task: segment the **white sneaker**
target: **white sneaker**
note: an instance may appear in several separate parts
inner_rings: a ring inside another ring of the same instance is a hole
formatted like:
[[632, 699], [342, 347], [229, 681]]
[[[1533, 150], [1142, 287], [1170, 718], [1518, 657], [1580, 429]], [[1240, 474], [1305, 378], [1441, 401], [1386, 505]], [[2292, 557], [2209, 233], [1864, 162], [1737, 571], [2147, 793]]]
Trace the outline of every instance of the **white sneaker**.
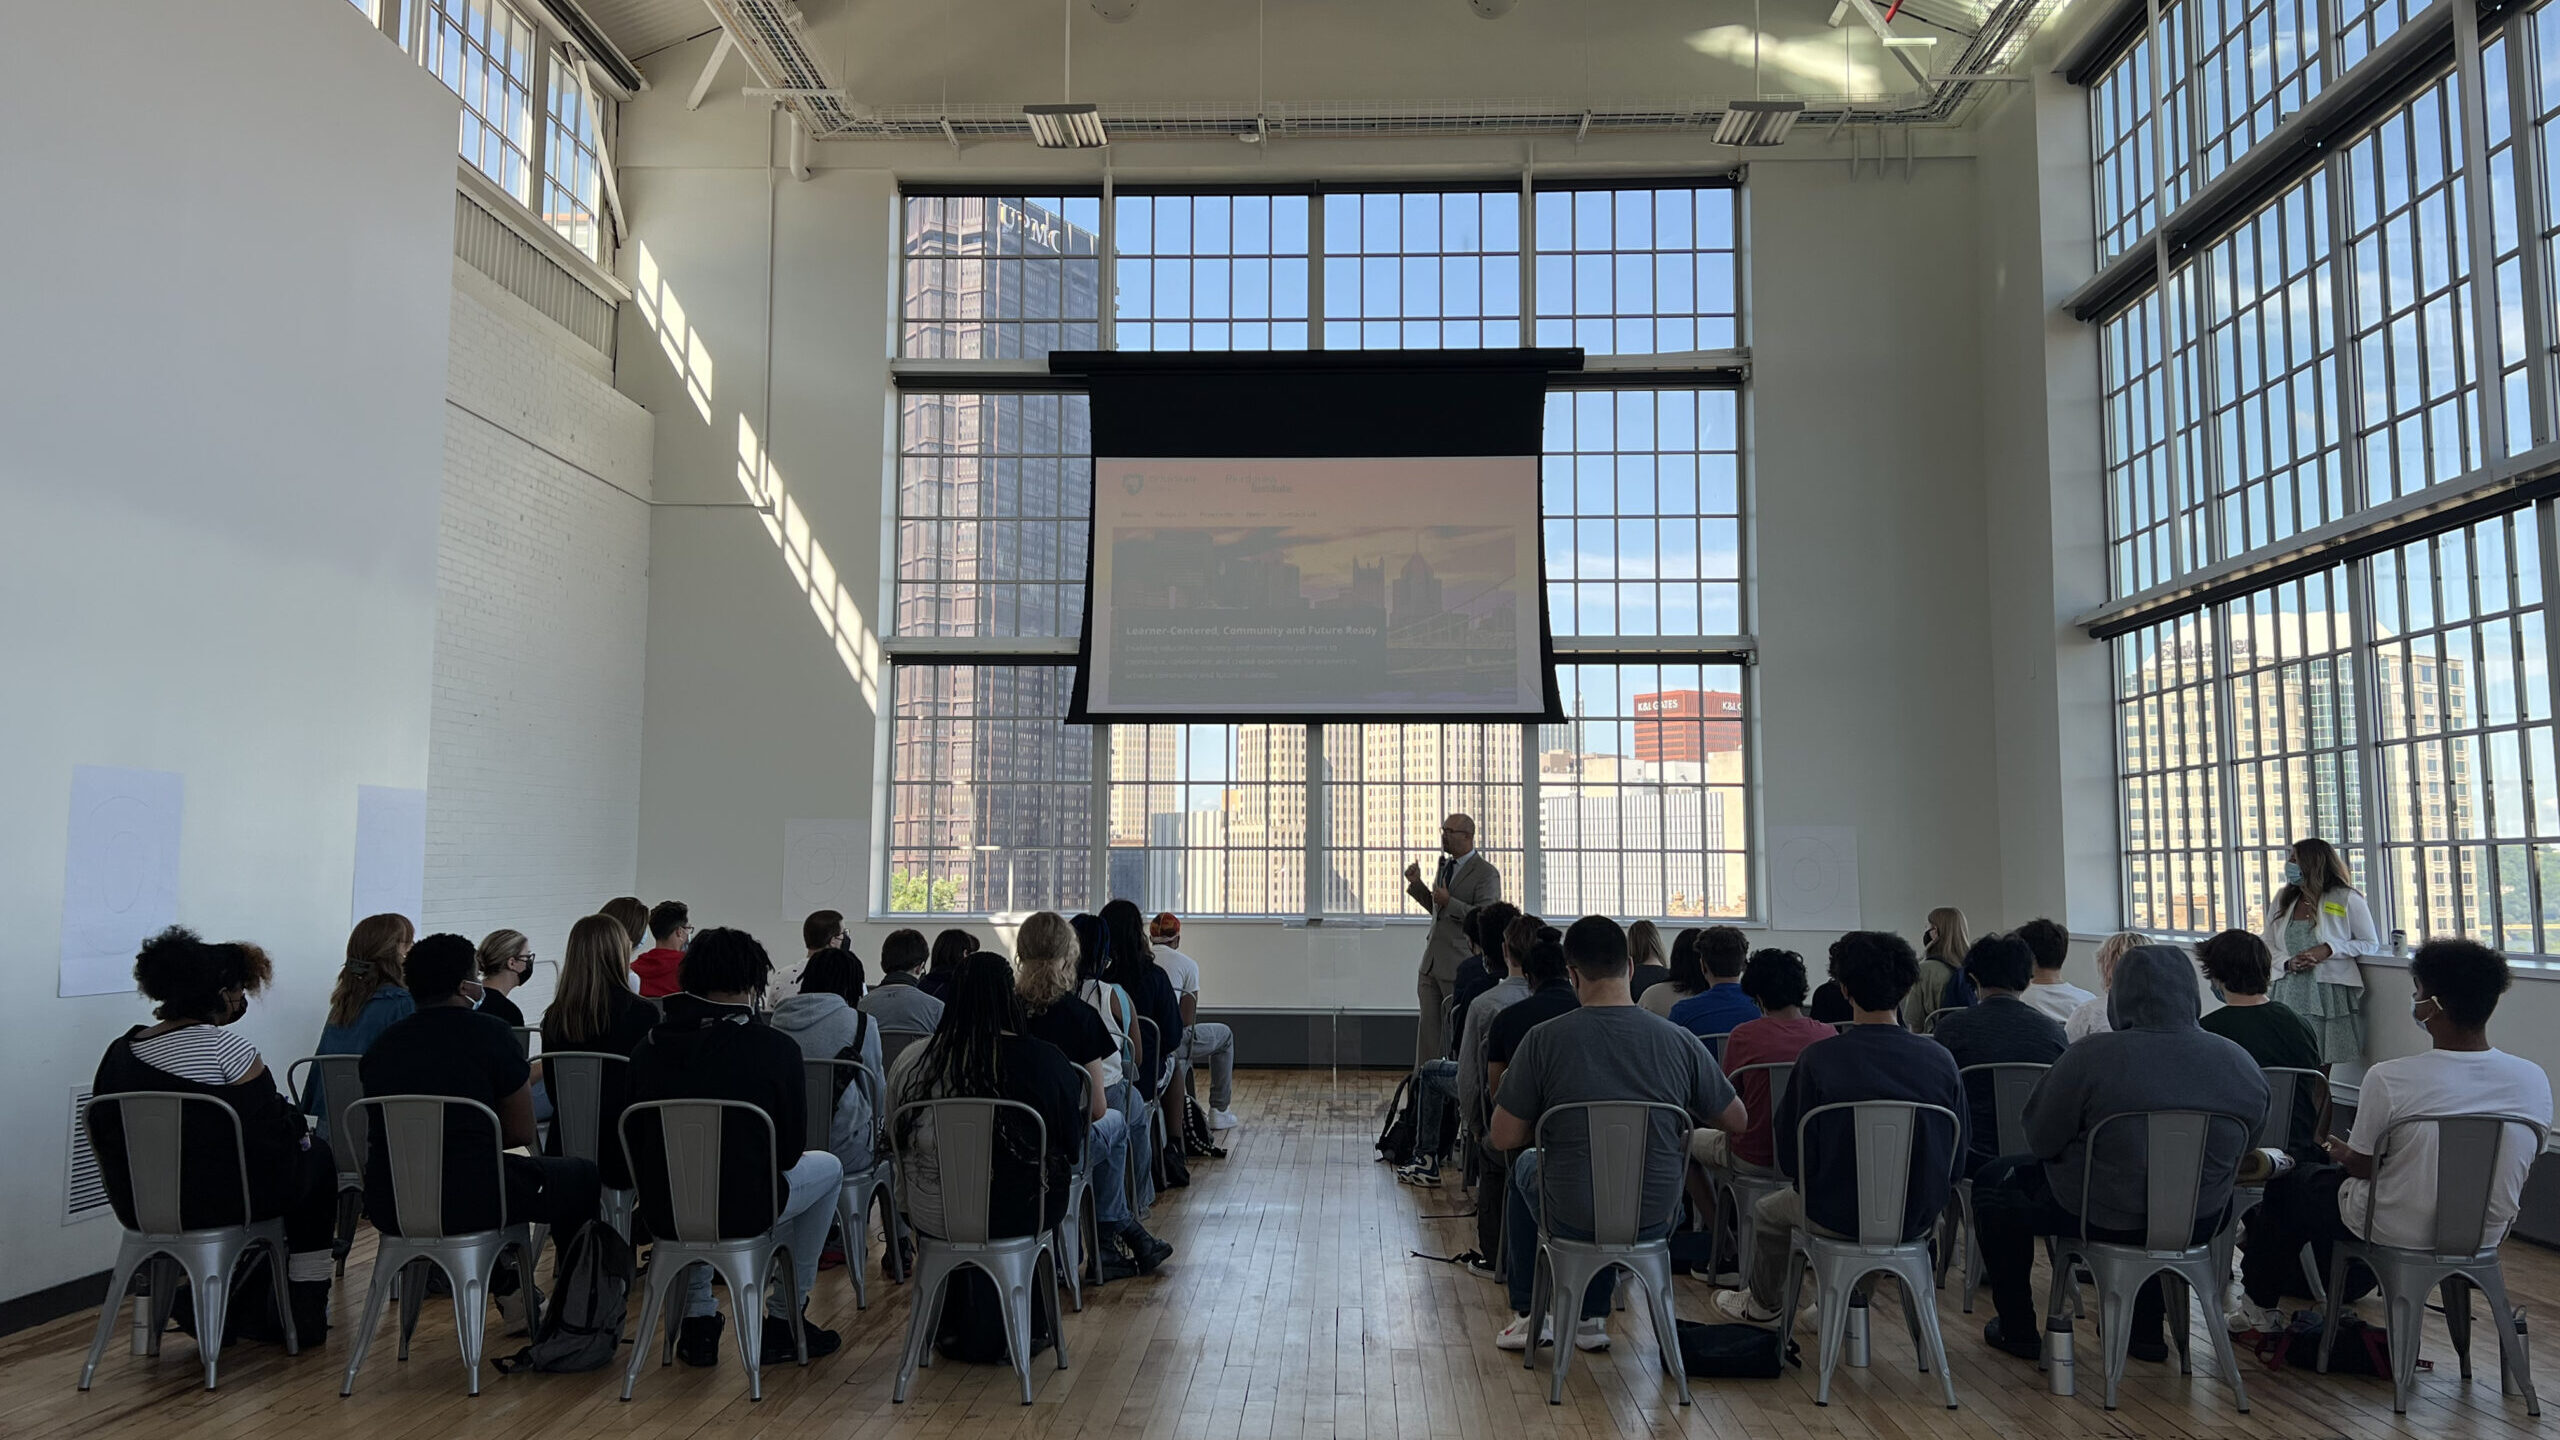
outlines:
[[1237, 1127], [1239, 1122], [1236, 1116], [1229, 1110], [1214, 1110], [1211, 1117], [1211, 1128], [1215, 1131], [1226, 1131]]
[[[1513, 1352], [1526, 1351], [1529, 1322], [1527, 1315], [1516, 1315], [1498, 1336], [1495, 1342], [1498, 1349]], [[1544, 1345], [1553, 1343], [1553, 1328], [1551, 1319], [1542, 1327], [1540, 1343]]]
[[2233, 1334], [2250, 1334], [2277, 1335], [2288, 1329], [2289, 1320], [2285, 1312], [2279, 1307], [2262, 1307], [2245, 1301], [2227, 1316], [2227, 1330]]
[[1578, 1322], [1574, 1336], [1575, 1347], [1585, 1352], [1600, 1352], [1610, 1349], [1611, 1340], [1606, 1328], [1606, 1317], [1586, 1317]]
[[1749, 1291], [1740, 1289], [1718, 1290], [1713, 1297], [1713, 1303], [1718, 1312], [1730, 1321], [1765, 1326], [1774, 1325], [1779, 1317], [1774, 1309], [1764, 1310], [1755, 1302]]

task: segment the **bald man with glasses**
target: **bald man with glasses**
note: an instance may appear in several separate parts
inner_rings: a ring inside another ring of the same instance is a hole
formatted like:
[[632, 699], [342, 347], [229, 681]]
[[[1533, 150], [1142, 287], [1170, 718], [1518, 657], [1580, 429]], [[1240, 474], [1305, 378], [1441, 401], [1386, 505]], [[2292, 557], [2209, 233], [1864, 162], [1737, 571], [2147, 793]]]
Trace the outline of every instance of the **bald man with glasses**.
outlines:
[[1461, 813], [1447, 816], [1440, 829], [1441, 858], [1434, 879], [1426, 886], [1418, 861], [1405, 869], [1408, 893], [1431, 914], [1432, 921], [1418, 978], [1419, 1021], [1417, 1061], [1442, 1058], [1445, 1048], [1444, 1018], [1460, 964], [1476, 950], [1468, 934], [1468, 922], [1478, 908], [1500, 898], [1501, 875], [1492, 862], [1476, 850], [1476, 826], [1472, 817]]

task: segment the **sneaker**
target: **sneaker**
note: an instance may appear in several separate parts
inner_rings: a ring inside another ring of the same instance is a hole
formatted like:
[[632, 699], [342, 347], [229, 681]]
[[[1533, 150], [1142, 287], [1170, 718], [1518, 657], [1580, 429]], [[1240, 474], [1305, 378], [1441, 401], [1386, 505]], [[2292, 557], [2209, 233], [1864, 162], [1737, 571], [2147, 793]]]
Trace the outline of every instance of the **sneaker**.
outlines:
[[2037, 1360], [2041, 1358], [2041, 1340], [2033, 1336], [2009, 1337], [2003, 1330], [2000, 1320], [1995, 1317], [1985, 1323], [1982, 1333], [1984, 1341], [1994, 1348], [2020, 1359]]
[[[794, 1355], [792, 1321], [784, 1316], [767, 1315], [764, 1322], [760, 1358], [763, 1365], [769, 1367], [783, 1362]], [[809, 1359], [813, 1361], [833, 1353], [842, 1346], [839, 1332], [815, 1326], [803, 1317], [799, 1322], [801, 1335]]]
[[[1495, 1343], [1498, 1349], [1513, 1352], [1526, 1351], [1529, 1326], [1529, 1318], [1525, 1315], [1516, 1315], [1498, 1336]], [[1541, 1328], [1539, 1342], [1541, 1346], [1552, 1345], [1554, 1340], [1552, 1319]]]
[[705, 1316], [687, 1316], [680, 1322], [676, 1347], [677, 1357], [688, 1366], [705, 1368], [717, 1365], [725, 1326], [723, 1317], [716, 1313]]
[[1582, 1318], [1576, 1326], [1573, 1341], [1576, 1348], [1585, 1352], [1601, 1352], [1610, 1349], [1611, 1340], [1606, 1328], [1606, 1317], [1595, 1316]]
[[1121, 1231], [1119, 1238], [1127, 1247], [1140, 1274], [1151, 1274], [1174, 1253], [1174, 1247], [1150, 1233], [1134, 1221]]
[[1213, 1111], [1211, 1118], [1211, 1128], [1215, 1131], [1224, 1131], [1236, 1128], [1239, 1123], [1238, 1118], [1230, 1111], [1221, 1109]]
[[1780, 1317], [1774, 1308], [1763, 1309], [1747, 1290], [1737, 1289], [1718, 1290], [1713, 1297], [1713, 1303], [1719, 1314], [1734, 1322], [1765, 1326], [1774, 1326]]
[[1106, 1239], [1100, 1248], [1099, 1271], [1103, 1283], [1137, 1278], [1144, 1273], [1137, 1262], [1116, 1239]]
[[1440, 1172], [1436, 1164], [1429, 1161], [1418, 1161], [1398, 1169], [1395, 1173], [1398, 1180], [1405, 1185], [1426, 1188], [1437, 1188], [1441, 1182]]
[[1455, 1257], [1469, 1273], [1487, 1279], [1494, 1279], [1499, 1277], [1499, 1268], [1495, 1261], [1476, 1252], [1471, 1251]]

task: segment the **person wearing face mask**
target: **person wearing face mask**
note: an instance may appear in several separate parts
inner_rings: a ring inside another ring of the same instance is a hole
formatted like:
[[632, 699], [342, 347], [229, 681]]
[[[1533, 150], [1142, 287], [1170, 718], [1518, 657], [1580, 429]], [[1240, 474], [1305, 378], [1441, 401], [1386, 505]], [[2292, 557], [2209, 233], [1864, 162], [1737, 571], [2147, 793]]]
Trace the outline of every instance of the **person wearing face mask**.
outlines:
[[[327, 1143], [311, 1135], [253, 1044], [230, 1028], [272, 976], [270, 960], [255, 944], [206, 944], [193, 931], [174, 926], [143, 944], [133, 968], [137, 987], [155, 1003], [159, 1023], [131, 1028], [108, 1046], [92, 1082], [94, 1096], [173, 1091], [220, 1100], [238, 1117], [246, 1155], [237, 1157], [228, 1124], [192, 1105], [182, 1122], [181, 1220], [189, 1230], [281, 1218], [285, 1227], [292, 1313], [301, 1344], [314, 1348], [327, 1329], [336, 1202], [335, 1163]], [[101, 1106], [91, 1112], [94, 1149], [111, 1205], [128, 1228], [137, 1223], [119, 1107]], [[282, 1340], [280, 1329], [253, 1303], [234, 1313], [241, 1338]], [[240, 1177], [246, 1159], [248, 1214], [243, 1216]]]
[[2283, 870], [2284, 881], [2260, 935], [2277, 961], [2278, 974], [2268, 990], [2269, 998], [2301, 1015], [2315, 1031], [2323, 1063], [2361, 1062], [2364, 1055], [2363, 980], [2357, 958], [2383, 950], [2367, 901], [2349, 882], [2348, 871], [2335, 849], [2324, 840], [2312, 838], [2295, 842]]
[[[2494, 1048], [2485, 1027], [2512, 978], [2505, 958], [2476, 942], [2447, 939], [2424, 944], [2411, 960], [2412, 1018], [2427, 1032], [2430, 1050], [2377, 1063], [2364, 1074], [2351, 1135], [2320, 1141], [2328, 1162], [2302, 1165], [2274, 1179], [2245, 1227], [2241, 1272], [2247, 1303], [2231, 1320], [2234, 1329], [2271, 1333], [2285, 1326], [2280, 1303], [2286, 1291], [2302, 1289], [2298, 1255], [2309, 1242], [2325, 1275], [2332, 1242], [2355, 1237], [2388, 1246], [2425, 1249], [2434, 1242], [2438, 1131], [2422, 1124], [2391, 1134], [2393, 1123], [2417, 1116], [2515, 1115], [2549, 1126], [2554, 1113], [2550, 1078], [2540, 1065]], [[2494, 1249], [2518, 1214], [2526, 1177], [2535, 1157], [2534, 1136], [2525, 1126], [2506, 1125], [2490, 1190], [2485, 1243]], [[2351, 1267], [2349, 1301], [2370, 1282], [2361, 1267]], [[2391, 1148], [2387, 1166], [2381, 1163], [2386, 1138]]]
[[509, 994], [529, 978], [535, 958], [526, 935], [509, 928], [490, 932], [480, 943], [477, 954], [481, 993], [478, 1005], [480, 1012], [496, 1016], [512, 1028], [526, 1025], [522, 1011]]

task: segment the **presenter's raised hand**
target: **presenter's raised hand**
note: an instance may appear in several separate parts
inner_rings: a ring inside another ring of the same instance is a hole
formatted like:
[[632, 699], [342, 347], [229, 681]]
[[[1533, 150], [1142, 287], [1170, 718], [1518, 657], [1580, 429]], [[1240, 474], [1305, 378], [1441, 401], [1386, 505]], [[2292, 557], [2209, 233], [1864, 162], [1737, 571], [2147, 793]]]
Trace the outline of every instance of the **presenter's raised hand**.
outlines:
[[1408, 882], [1414, 884], [1421, 884], [1421, 868], [1418, 861], [1408, 864], [1404, 871], [1404, 875]]

